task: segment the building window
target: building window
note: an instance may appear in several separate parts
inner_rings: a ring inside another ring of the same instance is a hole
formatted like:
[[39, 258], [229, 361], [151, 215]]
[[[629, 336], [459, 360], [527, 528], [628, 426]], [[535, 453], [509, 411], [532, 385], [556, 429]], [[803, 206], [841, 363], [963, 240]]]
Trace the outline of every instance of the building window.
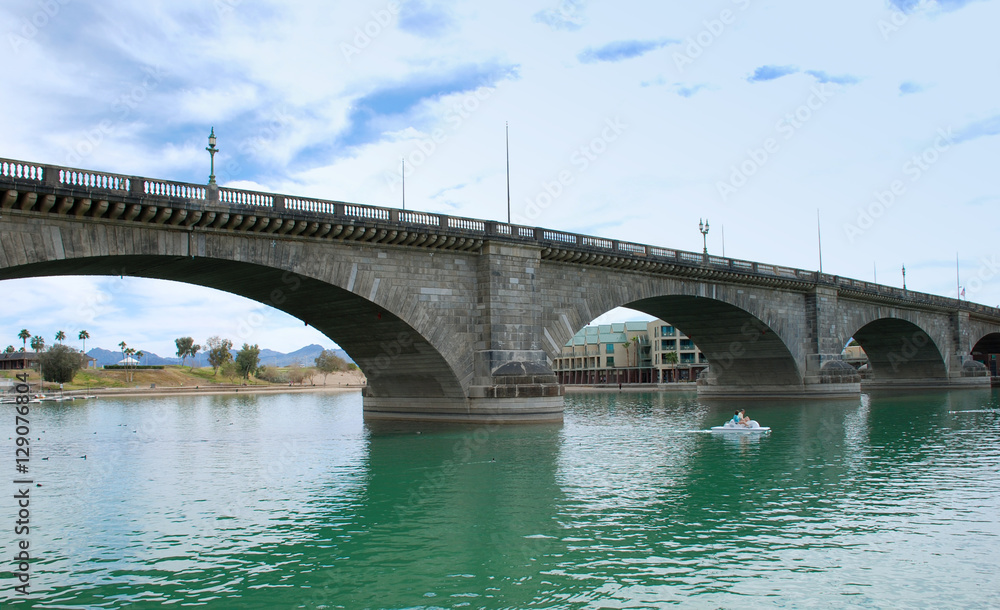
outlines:
[[614, 357], [609, 355], [606, 359], [606, 367], [610, 368], [615, 366], [614, 361]]
[[676, 340], [661, 340], [661, 350], [666, 351], [674, 351], [676, 347]]
[[681, 339], [680, 349], [685, 350], [690, 350], [694, 349], [694, 343], [689, 339]]
[[683, 364], [695, 364], [695, 354], [681, 354], [680, 362]]
[[660, 335], [663, 336], [673, 336], [675, 333], [673, 326], [668, 326], [664, 325], [666, 326], [661, 326]]
[[606, 353], [609, 354], [614, 354], [615, 350], [615, 345], [611, 343], [607, 343], [609, 344], [606, 344]]

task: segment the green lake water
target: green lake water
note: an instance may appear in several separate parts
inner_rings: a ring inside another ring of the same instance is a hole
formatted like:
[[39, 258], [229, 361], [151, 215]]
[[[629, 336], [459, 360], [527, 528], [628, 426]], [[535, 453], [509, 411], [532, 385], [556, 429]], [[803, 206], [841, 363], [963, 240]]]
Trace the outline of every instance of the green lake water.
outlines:
[[157, 608], [162, 606], [224, 608], [624, 608], [1000, 607], [1000, 396], [996, 390], [867, 396], [852, 401], [740, 403], [751, 417], [774, 430], [766, 436], [712, 434], [704, 431], [730, 417], [735, 403], [703, 403], [693, 394], [569, 394], [563, 424], [523, 426], [366, 425], [359, 393], [138, 399], [31, 405], [31, 477], [42, 485], [31, 489], [31, 577], [28, 597], [13, 592], [15, 499], [13, 406], [7, 405], [8, 491], [0, 502], [2, 607], [75, 608]]

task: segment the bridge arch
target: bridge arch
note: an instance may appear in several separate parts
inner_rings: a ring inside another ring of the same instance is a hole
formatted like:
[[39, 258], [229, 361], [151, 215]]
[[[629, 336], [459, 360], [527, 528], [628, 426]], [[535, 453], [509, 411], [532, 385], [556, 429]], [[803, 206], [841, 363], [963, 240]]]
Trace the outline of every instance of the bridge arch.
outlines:
[[[435, 340], [432, 315], [414, 315], [414, 307], [393, 307], [408, 300], [387, 298], [379, 289], [379, 281], [363, 276], [351, 260], [339, 260], [327, 249], [321, 253], [311, 252], [309, 244], [296, 244], [280, 240], [249, 240], [229, 235], [201, 236], [201, 243], [192, 243], [189, 235], [179, 234], [176, 239], [165, 239], [142, 228], [114, 228], [99, 242], [74, 225], [65, 225], [54, 235], [5, 232], [0, 254], [0, 279], [73, 275], [130, 276], [177, 281], [221, 290], [272, 306], [313, 326], [348, 352], [368, 378], [366, 401], [383, 399], [404, 400], [431, 397], [441, 402], [464, 401], [466, 394], [463, 384], [463, 353]], [[377, 253], [365, 252], [360, 255], [377, 259]]]
[[668, 321], [691, 339], [707, 357], [710, 365], [709, 372], [715, 383], [722, 385], [744, 384], [748, 380], [766, 379], [768, 385], [802, 384], [802, 373], [785, 343], [775, 331], [755, 316], [740, 308], [720, 300], [681, 295], [646, 298], [627, 304], [628, 307]]
[[947, 362], [939, 346], [940, 338], [935, 338], [914, 321], [895, 317], [886, 317], [872, 320], [854, 331], [852, 335], [867, 355], [874, 382], [878, 384], [906, 382], [912, 383], [945, 382], [949, 377]]
[[980, 337], [976, 340], [972, 349], [972, 357], [977, 361], [981, 362], [985, 365], [992, 376], [997, 376], [1000, 372], [1000, 365], [995, 358], [997, 354], [1000, 354], [1000, 332], [991, 332]]
[[573, 294], [576, 298], [562, 300], [545, 323], [545, 334], [551, 339], [545, 347], [551, 358], [558, 356], [563, 345], [578, 331], [598, 316], [617, 307], [627, 307], [669, 322], [690, 338], [708, 358], [709, 370], [700, 381], [700, 393], [723, 395], [732, 389], [734, 394], [782, 395], [803, 392], [807, 369], [805, 331], [800, 322], [807, 306], [805, 295], [774, 290], [764, 287], [734, 286], [726, 283], [696, 282], [623, 272], [610, 286], [608, 273], [581, 273], [571, 268], [552, 265], [553, 273], [544, 280], [558, 292]]

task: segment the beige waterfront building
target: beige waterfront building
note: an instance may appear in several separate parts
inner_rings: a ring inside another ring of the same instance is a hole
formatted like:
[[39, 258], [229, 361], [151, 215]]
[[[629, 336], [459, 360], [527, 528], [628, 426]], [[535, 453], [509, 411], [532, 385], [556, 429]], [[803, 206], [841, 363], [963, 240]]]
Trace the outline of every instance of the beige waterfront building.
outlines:
[[709, 365], [707, 359], [689, 338], [667, 322], [659, 320], [648, 322], [633, 321], [620, 323], [588, 326], [582, 329], [562, 348], [560, 356], [554, 360], [554, 369], [562, 384], [602, 384], [635, 383], [652, 384], [696, 380], [699, 373]]

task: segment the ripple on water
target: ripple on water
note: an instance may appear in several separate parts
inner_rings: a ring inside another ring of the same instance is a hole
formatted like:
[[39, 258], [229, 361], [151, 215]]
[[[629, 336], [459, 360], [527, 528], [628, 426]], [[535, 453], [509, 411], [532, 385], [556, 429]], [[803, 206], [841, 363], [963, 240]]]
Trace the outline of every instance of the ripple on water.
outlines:
[[145, 401], [101, 401], [75, 408], [38, 409], [36, 420], [47, 432], [39, 449], [52, 459], [37, 463], [45, 491], [32, 499], [33, 513], [46, 518], [31, 541], [40, 550], [33, 579], [38, 605], [69, 608], [146, 607], [175, 604], [227, 608], [322, 607], [466, 607], [545, 608], [654, 607], [670, 604], [701, 607], [789, 607], [999, 606], [996, 566], [1000, 561], [1000, 433], [997, 391], [868, 398], [855, 402], [761, 404], [747, 407], [774, 431], [764, 438], [726, 438], [700, 432], [726, 418], [729, 407], [700, 404], [692, 394], [570, 395], [563, 426], [462, 427], [428, 426], [365, 427], [357, 395], [309, 395]]

